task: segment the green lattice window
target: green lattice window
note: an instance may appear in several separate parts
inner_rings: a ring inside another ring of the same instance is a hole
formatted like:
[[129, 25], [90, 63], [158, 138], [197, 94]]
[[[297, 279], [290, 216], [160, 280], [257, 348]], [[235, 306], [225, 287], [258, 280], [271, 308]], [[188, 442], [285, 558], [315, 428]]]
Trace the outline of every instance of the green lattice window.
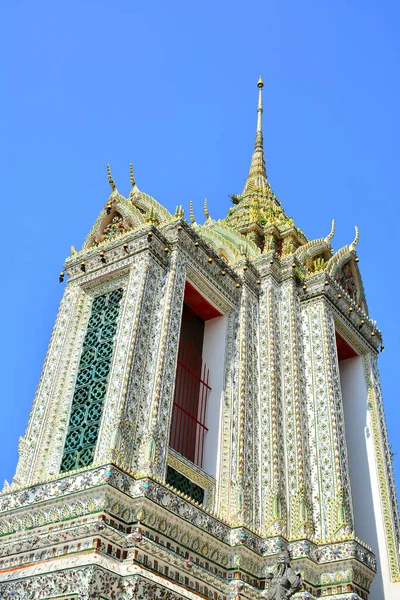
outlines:
[[79, 365], [76, 383], [60, 472], [65, 472], [90, 465], [93, 460], [107, 387], [119, 311], [123, 290], [118, 288], [112, 292], [96, 297], [93, 301], [92, 308]]
[[203, 503], [204, 499], [205, 490], [180, 473], [168, 465], [167, 470], [166, 483], [172, 486], [179, 491], [187, 495], [194, 500], [200, 503]]

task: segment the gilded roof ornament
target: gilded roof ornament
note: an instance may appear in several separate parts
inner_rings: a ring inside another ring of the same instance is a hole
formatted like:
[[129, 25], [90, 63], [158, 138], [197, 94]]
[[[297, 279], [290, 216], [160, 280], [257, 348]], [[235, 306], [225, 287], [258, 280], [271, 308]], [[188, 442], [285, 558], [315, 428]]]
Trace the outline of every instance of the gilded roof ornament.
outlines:
[[190, 221], [191, 223], [195, 223], [195, 219], [194, 214], [193, 203], [191, 199], [189, 202], [189, 211], [190, 209], [189, 215]]
[[328, 244], [329, 244], [331, 239], [334, 237], [335, 231], [335, 219], [333, 219], [332, 222], [331, 231], [327, 237], [326, 237], [324, 241]]
[[174, 215], [174, 218], [183, 218], [184, 216], [184, 210], [182, 206], [183, 205], [177, 205], [176, 208]]
[[107, 162], [106, 169], [107, 167], [107, 173], [108, 179], [110, 186], [113, 191], [116, 190], [116, 186], [113, 179], [111, 172], [110, 166]]
[[355, 238], [351, 244], [350, 243], [349, 250], [350, 252], [354, 251], [359, 241], [359, 231], [358, 226], [355, 226]]
[[157, 215], [152, 205], [149, 210], [147, 212], [145, 216], [145, 222], [148, 223], [155, 224], [155, 225], [159, 224], [159, 219], [158, 221]]

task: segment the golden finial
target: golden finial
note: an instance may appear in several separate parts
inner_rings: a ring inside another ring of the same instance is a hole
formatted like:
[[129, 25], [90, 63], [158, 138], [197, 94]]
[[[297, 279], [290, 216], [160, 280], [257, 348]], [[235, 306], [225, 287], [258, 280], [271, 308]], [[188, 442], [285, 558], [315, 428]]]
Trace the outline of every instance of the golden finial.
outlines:
[[110, 171], [110, 166], [107, 162], [106, 168], [107, 166], [107, 170], [108, 180], [110, 185], [113, 191], [116, 189], [116, 186], [112, 177], [111, 170]]
[[184, 214], [184, 210], [182, 206], [183, 205], [177, 205], [176, 208], [174, 215], [175, 218], [183, 218]]
[[152, 205], [145, 215], [145, 222], [147, 223], [158, 224], [158, 219], [153, 207]]
[[257, 87], [259, 88], [263, 88], [264, 86], [264, 84], [261, 76], [261, 74], [257, 83]]
[[75, 248], [74, 245], [71, 245], [70, 248], [71, 255], [73, 255], [77, 253]]
[[324, 240], [327, 244], [331, 242], [329, 241], [334, 237], [335, 231], [335, 219], [333, 219], [332, 222], [331, 231], [327, 237]]
[[205, 215], [207, 220], [210, 219], [210, 215], [208, 209], [207, 202], [208, 202], [206, 197], [204, 200], [204, 215]]
[[135, 187], [136, 184], [134, 176], [133, 167], [131, 162], [130, 164], [130, 182], [132, 187]]
[[354, 251], [359, 241], [359, 231], [358, 226], [355, 226], [355, 231], [356, 233], [355, 238], [349, 247], [350, 252]]
[[191, 199], [189, 203], [190, 205], [190, 219], [191, 223], [195, 223], [195, 218], [194, 216], [193, 203]]

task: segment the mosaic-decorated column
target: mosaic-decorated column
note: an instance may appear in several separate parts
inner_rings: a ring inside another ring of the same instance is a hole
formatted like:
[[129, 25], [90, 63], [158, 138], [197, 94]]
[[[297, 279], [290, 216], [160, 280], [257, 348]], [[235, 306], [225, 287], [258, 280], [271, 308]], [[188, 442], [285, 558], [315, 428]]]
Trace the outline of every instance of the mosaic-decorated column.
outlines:
[[156, 261], [151, 260], [143, 286], [140, 309], [136, 316], [136, 334], [132, 344], [131, 357], [129, 362], [130, 368], [126, 398], [122, 406], [116, 444], [116, 452], [119, 464], [130, 470], [137, 470], [138, 450], [146, 427], [150, 408], [151, 393], [161, 333], [161, 323], [167, 280], [167, 272]]
[[237, 506], [239, 520], [254, 528], [259, 528], [260, 520], [259, 512], [260, 500], [259, 455], [260, 430], [259, 423], [259, 390], [258, 381], [259, 377], [258, 358], [258, 305], [257, 298], [249, 288], [244, 284], [242, 298], [242, 305], [240, 315], [240, 333], [239, 378], [237, 382], [239, 394], [238, 427], [238, 448], [237, 481], [242, 494], [243, 501], [241, 506]]
[[279, 313], [280, 309], [280, 293], [279, 286], [272, 277], [267, 277], [262, 284], [262, 293], [260, 297], [260, 351], [261, 443], [261, 496], [262, 516], [261, 527], [265, 535], [272, 534], [284, 534], [286, 526], [286, 509], [285, 476], [283, 423], [281, 395], [280, 357], [281, 353]]
[[287, 529], [289, 537], [295, 537], [312, 534], [312, 509], [311, 490], [308, 466], [308, 431], [306, 415], [304, 379], [304, 367], [302, 347], [301, 318], [297, 288], [294, 280], [290, 279], [283, 284], [281, 291], [281, 360], [283, 408], [285, 428], [286, 479], [287, 491], [288, 523]]
[[217, 509], [222, 516], [229, 518], [235, 523], [259, 528], [259, 497], [260, 493], [258, 448], [259, 435], [258, 352], [258, 313], [257, 298], [245, 283], [242, 289], [239, 306], [229, 317], [226, 338], [226, 373], [221, 426], [221, 466], [217, 497]]
[[160, 338], [156, 353], [156, 359], [153, 373], [148, 405], [138, 446], [136, 468], [139, 473], [146, 473], [163, 477], [166, 466], [175, 379], [178, 348], [186, 273], [185, 263], [183, 254], [176, 248], [172, 253], [165, 292], [162, 302], [162, 312], [160, 320]]
[[313, 502], [313, 519], [316, 538], [321, 540], [340, 539], [352, 533], [354, 526], [348, 470], [343, 411], [335, 336], [335, 326], [333, 316], [323, 299], [318, 299], [309, 303], [303, 307], [303, 340], [304, 344], [307, 406], [309, 429], [309, 440]]

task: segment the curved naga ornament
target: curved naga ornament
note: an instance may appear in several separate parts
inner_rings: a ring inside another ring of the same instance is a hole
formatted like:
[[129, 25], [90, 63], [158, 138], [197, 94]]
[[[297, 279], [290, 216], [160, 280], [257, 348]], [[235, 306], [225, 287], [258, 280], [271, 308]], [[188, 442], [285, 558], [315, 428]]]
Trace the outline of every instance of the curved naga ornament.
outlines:
[[290, 565], [290, 558], [289, 553], [283, 552], [278, 557], [278, 563], [273, 572], [268, 574], [269, 583], [268, 587], [267, 600], [284, 600], [292, 597], [297, 592], [301, 590], [303, 584], [301, 575], [295, 572], [293, 568]]
[[350, 252], [354, 251], [359, 241], [359, 231], [358, 226], [355, 226], [355, 238], [351, 244], [350, 243], [349, 250]]

